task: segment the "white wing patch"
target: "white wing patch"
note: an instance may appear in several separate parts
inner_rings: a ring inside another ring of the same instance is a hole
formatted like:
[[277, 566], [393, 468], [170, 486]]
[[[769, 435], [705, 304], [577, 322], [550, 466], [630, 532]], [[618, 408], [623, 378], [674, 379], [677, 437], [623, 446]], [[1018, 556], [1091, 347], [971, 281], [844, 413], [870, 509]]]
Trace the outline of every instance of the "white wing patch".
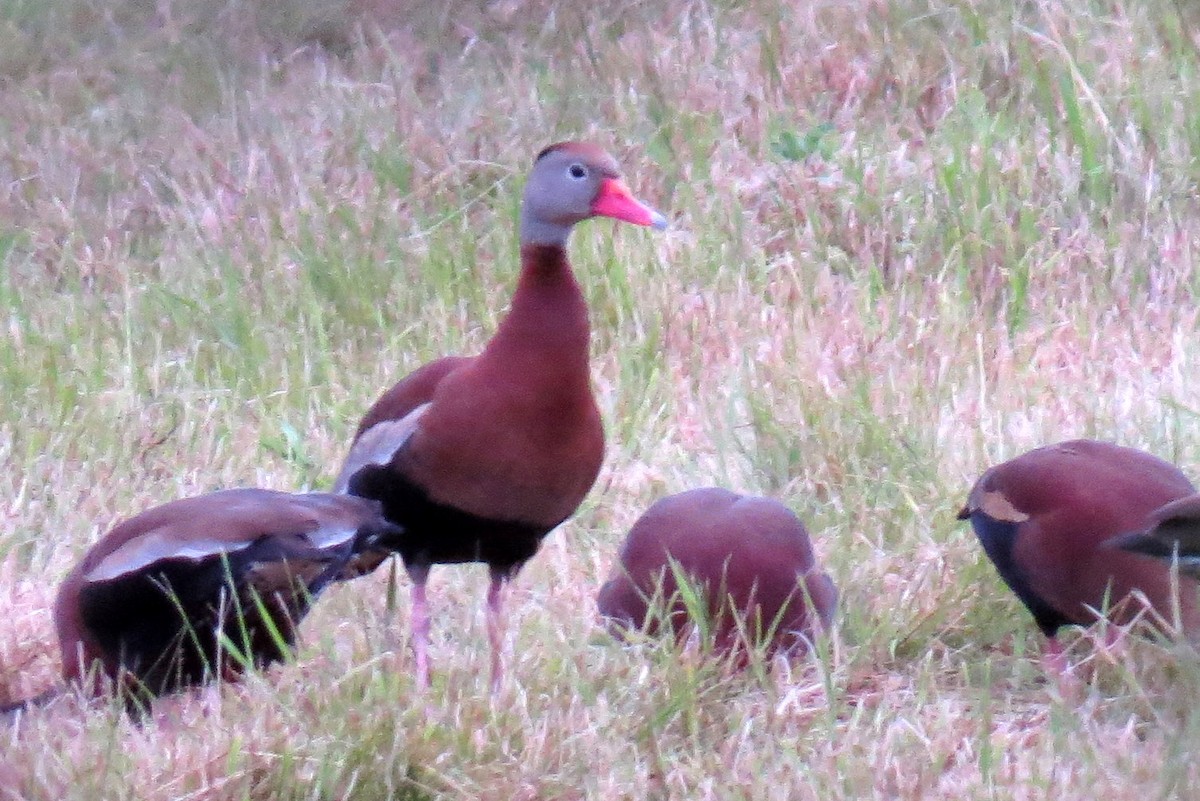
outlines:
[[328, 525], [324, 525], [305, 535], [313, 546], [321, 550], [341, 545], [352, 539], [359, 530], [355, 527]]
[[999, 521], [1019, 524], [1028, 520], [1030, 516], [1016, 508], [1003, 493], [996, 491], [984, 491], [978, 501], [977, 508], [993, 519]]
[[389, 420], [376, 424], [366, 431], [355, 441], [332, 490], [336, 493], [345, 493], [352, 476], [367, 465], [386, 465], [391, 461], [397, 451], [405, 444], [415, 431], [419, 420], [431, 404], [427, 402], [417, 407], [404, 417], [398, 420]]
[[129, 541], [112, 552], [83, 577], [86, 582], [106, 581], [141, 570], [157, 562], [167, 559], [186, 559], [197, 561], [224, 553], [235, 552], [250, 546], [253, 542], [232, 543], [228, 540], [208, 539], [191, 539], [184, 542], [167, 537], [159, 530]]

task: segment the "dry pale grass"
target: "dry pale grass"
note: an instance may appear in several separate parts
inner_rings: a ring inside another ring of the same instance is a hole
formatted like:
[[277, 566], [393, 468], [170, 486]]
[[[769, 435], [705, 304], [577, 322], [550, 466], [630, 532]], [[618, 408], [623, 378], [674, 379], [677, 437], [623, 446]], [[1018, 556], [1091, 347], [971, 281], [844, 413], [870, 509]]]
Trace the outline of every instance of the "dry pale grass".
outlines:
[[[511, 677], [494, 704], [487, 696], [481, 571], [454, 567], [434, 572], [436, 684], [427, 702], [414, 695], [404, 646], [405, 584], [392, 611], [386, 573], [331, 591], [306, 623], [298, 661], [233, 685], [164, 700], [140, 727], [105, 706], [67, 696], [0, 731], [0, 792], [15, 798], [900, 798], [1187, 797], [1195, 781], [1200, 663], [1191, 649], [1132, 638], [1113, 651], [1095, 631], [1078, 635], [1072, 652], [1086, 680], [1077, 697], [1061, 698], [1040, 674], [1036, 631], [953, 514], [983, 467], [1044, 442], [1086, 434], [1151, 449], [1200, 477], [1194, 256], [1200, 243], [1197, 208], [1200, 17], [1182, 4], [1162, 2], [716, 2], [712, 0], [468, 3], [452, 13], [432, 3], [148, 3], [61, 0], [0, 6], [0, 463], [0, 701], [54, 683], [53, 587], [84, 547], [116, 520], [167, 499], [226, 486], [326, 487], [359, 413], [387, 383], [438, 353], [477, 350], [503, 313], [514, 277], [514, 222], [521, 178], [534, 151], [558, 137], [594, 137], [617, 152], [638, 192], [671, 212], [676, 225], [659, 237], [595, 222], [580, 229], [571, 251], [593, 308], [595, 382], [611, 438], [605, 472], [579, 514], [552, 536], [512, 592]], [[836, 634], [813, 660], [735, 675], [664, 645], [617, 646], [595, 625], [592, 597], [627, 526], [660, 495], [707, 483], [780, 497], [805, 517], [844, 595]]]

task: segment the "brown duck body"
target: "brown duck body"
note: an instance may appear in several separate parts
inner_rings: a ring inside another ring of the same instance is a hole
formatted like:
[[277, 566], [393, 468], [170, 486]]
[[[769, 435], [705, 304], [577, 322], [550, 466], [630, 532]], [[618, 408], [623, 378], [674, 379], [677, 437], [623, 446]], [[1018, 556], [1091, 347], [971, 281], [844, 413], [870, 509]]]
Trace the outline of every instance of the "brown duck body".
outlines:
[[474, 358], [446, 357], [418, 369], [385, 393], [365, 415], [354, 442], [370, 437], [372, 428], [412, 418], [413, 425], [386, 463], [359, 465], [350, 460], [337, 484], [352, 494], [381, 500], [386, 516], [407, 530], [398, 551], [408, 566], [481, 561], [508, 575], [535, 553], [543, 537], [575, 510], [593, 484], [603, 461], [603, 425], [591, 390], [588, 357], [589, 330], [586, 305], [561, 248], [529, 245], [522, 249], [522, 274], [510, 312], [482, 354]]
[[1120, 603], [1137, 591], [1163, 619], [1171, 620], [1177, 603], [1185, 627], [1193, 631], [1200, 622], [1195, 603], [1195, 585], [1185, 578], [1185, 592], [1173, 593], [1169, 567], [1160, 561], [1105, 545], [1116, 535], [1146, 529], [1159, 507], [1195, 492], [1189, 480], [1173, 465], [1141, 451], [1092, 440], [1077, 440], [1039, 448], [988, 470], [974, 486], [959, 519], [969, 519], [985, 550], [1006, 583], [1029, 609], [1042, 632], [1051, 639], [1062, 625], [1089, 625], [1097, 619], [1097, 610], [1114, 607], [1114, 620], [1122, 623], [1141, 610], [1140, 603]]
[[377, 502], [328, 494], [295, 495], [259, 489], [233, 489], [167, 503], [122, 522], [93, 545], [61, 584], [53, 615], [62, 653], [64, 678], [70, 682], [90, 681], [93, 665], [124, 689], [155, 695], [241, 672], [249, 663], [261, 667], [283, 658], [295, 641], [296, 627], [326, 583], [345, 576], [358, 552], [385, 545], [399, 536], [399, 529], [383, 519]]
[[688, 491], [659, 500], [633, 526], [621, 550], [619, 563], [598, 596], [600, 614], [620, 628], [658, 630], [652, 602], [657, 597], [673, 631], [681, 635], [695, 624], [677, 585], [676, 570], [687, 577], [703, 594], [715, 647], [724, 652], [744, 644], [738, 621], [740, 616], [752, 645], [765, 644], [768, 650], [803, 650], [819, 630], [830, 628], [838, 594], [830, 577], [819, 570], [805, 526], [788, 508], [771, 499], [743, 496], [715, 487]]

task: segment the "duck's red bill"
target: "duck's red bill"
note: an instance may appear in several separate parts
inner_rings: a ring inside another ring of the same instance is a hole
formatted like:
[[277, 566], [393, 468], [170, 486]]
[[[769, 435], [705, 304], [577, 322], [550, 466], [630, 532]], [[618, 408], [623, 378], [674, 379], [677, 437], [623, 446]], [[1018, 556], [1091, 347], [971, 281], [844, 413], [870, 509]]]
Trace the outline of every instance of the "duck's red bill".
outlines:
[[598, 194], [592, 205], [591, 210], [595, 215], [608, 217], [639, 225], [652, 227], [661, 230], [667, 227], [667, 219], [660, 213], [637, 200], [619, 179], [609, 178], [602, 183]]

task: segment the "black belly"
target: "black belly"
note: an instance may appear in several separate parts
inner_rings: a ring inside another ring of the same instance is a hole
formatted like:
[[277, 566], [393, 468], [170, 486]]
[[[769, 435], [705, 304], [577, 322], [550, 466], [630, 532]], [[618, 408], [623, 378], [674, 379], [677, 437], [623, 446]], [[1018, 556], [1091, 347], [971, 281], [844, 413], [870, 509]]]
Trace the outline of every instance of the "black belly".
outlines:
[[351, 495], [380, 500], [385, 518], [405, 529], [402, 537], [386, 542], [389, 548], [399, 554], [407, 566], [480, 562], [487, 563], [493, 570], [510, 575], [535, 554], [542, 540], [558, 523], [548, 527], [517, 521], [498, 520], [474, 515], [448, 505], [432, 501], [424, 490], [387, 467], [369, 465], [353, 475], [347, 487]]
[[1060, 627], [1074, 622], [1045, 601], [1028, 582], [1024, 572], [1016, 562], [1013, 551], [1019, 528], [1019, 523], [998, 520], [976, 509], [970, 515], [971, 524], [986, 553], [997, 569], [1002, 579], [1024, 604], [1033, 616], [1040, 630], [1048, 637], [1053, 637]]
[[149, 569], [110, 580], [90, 583], [81, 590], [80, 607], [84, 626], [110, 658], [140, 683], [140, 690], [154, 696], [203, 683], [224, 674], [239, 673], [251, 666], [260, 668], [288, 657], [295, 642], [296, 627], [315, 597], [350, 555], [348, 549], [334, 557], [331, 564], [319, 564], [320, 578], [307, 583], [287, 573], [278, 586], [250, 589], [255, 564], [281, 564], [275, 546], [266, 540], [241, 550], [197, 561], [183, 559], [158, 562]]

